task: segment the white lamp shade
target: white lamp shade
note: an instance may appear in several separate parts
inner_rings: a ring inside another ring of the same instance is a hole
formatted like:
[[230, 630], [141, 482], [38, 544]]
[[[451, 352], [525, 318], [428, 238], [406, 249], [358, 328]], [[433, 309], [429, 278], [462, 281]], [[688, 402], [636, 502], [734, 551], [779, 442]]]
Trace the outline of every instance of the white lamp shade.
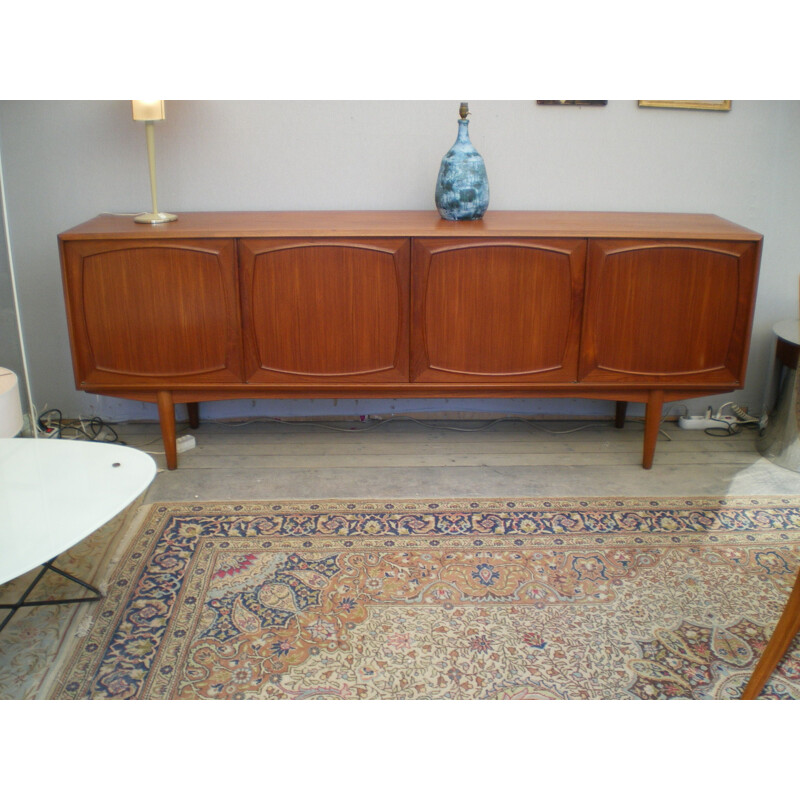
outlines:
[[133, 119], [136, 121], [156, 121], [165, 119], [164, 100], [133, 100], [132, 105]]
[[0, 438], [10, 438], [16, 436], [21, 430], [23, 426], [23, 418], [18, 379], [15, 373], [0, 366]]

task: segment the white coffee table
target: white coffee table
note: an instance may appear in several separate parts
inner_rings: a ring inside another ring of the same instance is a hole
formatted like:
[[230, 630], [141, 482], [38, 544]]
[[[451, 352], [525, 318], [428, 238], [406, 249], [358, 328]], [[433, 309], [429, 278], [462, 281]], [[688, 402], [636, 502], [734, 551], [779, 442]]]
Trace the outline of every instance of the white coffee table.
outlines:
[[[26, 606], [86, 602], [98, 599], [102, 595], [96, 588], [52, 565], [56, 557], [89, 535], [122, 511], [148, 487], [156, 472], [155, 462], [148, 454], [125, 446], [93, 442], [45, 439], [13, 438], [0, 440], [0, 585], [41, 565], [41, 570], [17, 603], [0, 605], [11, 610], [0, 623], [0, 631], [19, 608]], [[94, 596], [65, 600], [25, 601], [48, 568], [93, 592]]]

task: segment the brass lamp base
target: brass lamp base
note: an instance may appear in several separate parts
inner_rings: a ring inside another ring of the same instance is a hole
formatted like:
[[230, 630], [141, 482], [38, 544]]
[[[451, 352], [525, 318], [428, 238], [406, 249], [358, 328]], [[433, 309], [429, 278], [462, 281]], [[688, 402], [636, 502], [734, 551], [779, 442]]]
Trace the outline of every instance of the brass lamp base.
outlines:
[[145, 123], [148, 160], [149, 165], [152, 207], [152, 212], [144, 213], [134, 217], [134, 221], [138, 223], [143, 223], [156, 224], [174, 221], [178, 218], [176, 214], [158, 211], [157, 196], [155, 158], [154, 122], [148, 119]]
[[149, 223], [154, 224], [175, 221], [178, 215], [164, 212], [147, 212], [135, 217], [134, 221], [138, 223]]

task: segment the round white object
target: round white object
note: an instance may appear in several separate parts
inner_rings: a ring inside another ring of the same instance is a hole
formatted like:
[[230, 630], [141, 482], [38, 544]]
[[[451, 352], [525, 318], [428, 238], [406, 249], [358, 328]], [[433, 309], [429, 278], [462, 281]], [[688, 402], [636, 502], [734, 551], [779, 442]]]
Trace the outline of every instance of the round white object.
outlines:
[[0, 366], [0, 438], [8, 438], [16, 436], [21, 430], [23, 426], [23, 418], [18, 378], [15, 373]]

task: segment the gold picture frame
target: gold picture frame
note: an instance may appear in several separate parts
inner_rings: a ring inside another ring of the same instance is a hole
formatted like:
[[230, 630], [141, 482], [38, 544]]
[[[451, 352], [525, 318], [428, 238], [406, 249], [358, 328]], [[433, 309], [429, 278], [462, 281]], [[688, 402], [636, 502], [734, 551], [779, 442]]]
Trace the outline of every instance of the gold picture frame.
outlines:
[[722, 111], [730, 111], [732, 100], [638, 100], [639, 107], [674, 108], [683, 109]]

